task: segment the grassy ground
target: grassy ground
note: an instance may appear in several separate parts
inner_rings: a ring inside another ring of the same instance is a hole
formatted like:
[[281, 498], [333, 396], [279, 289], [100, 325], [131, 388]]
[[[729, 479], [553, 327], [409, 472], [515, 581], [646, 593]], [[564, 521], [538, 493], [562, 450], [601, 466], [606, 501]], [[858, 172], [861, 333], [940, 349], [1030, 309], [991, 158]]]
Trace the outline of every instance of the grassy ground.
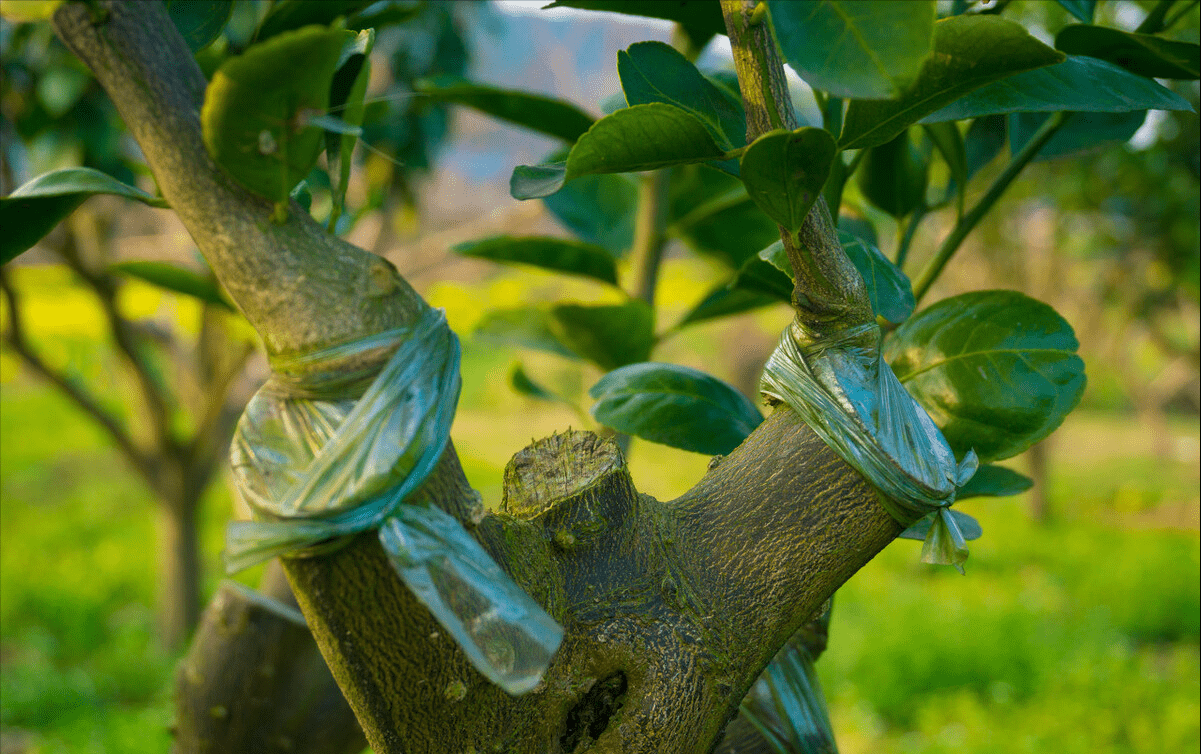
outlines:
[[[829, 651], [819, 664], [843, 754], [1040, 752], [1165, 753], [1196, 751], [1199, 745], [1198, 434], [1196, 420], [1174, 424], [1174, 458], [1153, 458], [1150, 439], [1131, 419], [1110, 414], [1076, 413], [1052, 444], [1052, 522], [1030, 523], [1026, 498], [968, 500], [961, 507], [981, 519], [986, 535], [973, 545], [966, 576], [918, 564], [918, 543], [898, 541], [851, 580], [837, 595]], [[170, 684], [175, 657], [158, 649], [153, 637], [154, 528], [150, 498], [97, 431], [58, 396], [5, 366], [0, 403], [0, 711], [4, 752], [162, 752], [169, 746]], [[466, 344], [465, 392], [454, 435], [469, 476], [491, 504], [499, 500], [503, 462], [531, 439], [584, 421], [568, 409], [546, 409], [513, 395], [502, 380], [513, 354]], [[631, 467], [639, 487], [662, 498], [675, 496], [698, 478], [709, 459], [635, 441]], [[229, 493], [219, 482], [206, 502], [203, 528], [207, 591], [216, 586], [222, 527], [231, 513]], [[105, 365], [68, 339], [62, 355], [85, 372], [103, 374]], [[572, 382], [548, 364], [535, 364], [551, 381]]]

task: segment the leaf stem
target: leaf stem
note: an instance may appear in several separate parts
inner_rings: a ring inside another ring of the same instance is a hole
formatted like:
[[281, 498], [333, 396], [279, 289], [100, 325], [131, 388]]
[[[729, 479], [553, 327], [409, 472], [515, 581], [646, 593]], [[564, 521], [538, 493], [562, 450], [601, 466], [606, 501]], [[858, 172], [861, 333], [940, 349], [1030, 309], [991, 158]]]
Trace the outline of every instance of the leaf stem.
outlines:
[[1044, 123], [992, 184], [976, 205], [961, 218], [943, 242], [935, 256], [928, 264], [914, 286], [915, 301], [919, 303], [970, 232], [991, 209], [1020, 172], [1037, 154], [1050, 139], [1068, 120], [1071, 112], [1056, 112]]
[[653, 307], [656, 283], [663, 253], [666, 246], [667, 192], [669, 187], [670, 169], [661, 169], [646, 173], [640, 178], [638, 202], [631, 255], [633, 260], [635, 276], [630, 294]]

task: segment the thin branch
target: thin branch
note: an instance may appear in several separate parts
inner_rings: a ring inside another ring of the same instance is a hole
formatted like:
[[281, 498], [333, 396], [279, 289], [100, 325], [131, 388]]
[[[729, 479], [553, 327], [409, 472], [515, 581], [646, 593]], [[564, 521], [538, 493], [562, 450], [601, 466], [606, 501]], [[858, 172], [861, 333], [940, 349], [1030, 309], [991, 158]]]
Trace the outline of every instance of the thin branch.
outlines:
[[25, 333], [18, 295], [5, 268], [0, 268], [0, 288], [5, 294], [9, 317], [9, 325], [3, 336], [4, 341], [21, 359], [28, 367], [57, 388], [106, 431], [136, 470], [149, 481], [155, 476], [153, 462], [134, 442], [116, 417], [102, 407], [98, 400], [84, 387], [63, 373], [46, 364], [31, 346]]
[[935, 256], [928, 264], [914, 285], [915, 301], [919, 303], [968, 235], [985, 215], [989, 212], [1012, 182], [1050, 139], [1066, 122], [1071, 113], [1057, 112], [1044, 122], [1031, 139], [1011, 161], [1004, 171], [992, 184], [977, 204], [961, 218], [943, 242]]
[[161, 386], [154, 378], [152, 369], [139, 348], [138, 335], [119, 311], [116, 302], [116, 287], [113, 281], [107, 274], [94, 272], [85, 265], [76, 250], [69, 246], [62, 250], [62, 256], [70, 267], [91, 289], [98, 299], [117, 348], [135, 376], [141, 396], [147, 410], [156, 445], [172, 456], [178, 452], [179, 444], [171, 428], [171, 412]]

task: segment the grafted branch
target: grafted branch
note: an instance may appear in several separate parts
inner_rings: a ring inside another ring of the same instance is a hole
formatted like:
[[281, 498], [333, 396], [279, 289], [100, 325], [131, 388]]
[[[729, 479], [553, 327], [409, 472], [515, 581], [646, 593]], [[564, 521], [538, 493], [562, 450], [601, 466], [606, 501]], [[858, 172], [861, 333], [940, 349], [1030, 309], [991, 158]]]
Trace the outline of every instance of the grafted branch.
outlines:
[[[823, 444], [790, 410], [781, 407], [681, 500], [664, 503], [636, 492], [617, 447], [576, 432], [537, 443], [512, 461], [505, 512], [479, 512], [451, 445], [424, 486], [424, 495], [460, 518], [503, 568], [565, 627], [566, 637], [540, 688], [513, 699], [478, 675], [424, 607], [399, 581], [370, 532], [333, 554], [287, 561], [286, 569], [306, 619], [376, 753], [445, 752], [448, 740], [468, 751], [553, 752], [573, 751], [702, 754], [712, 749], [744, 694], [775, 652], [841, 584], [899, 532], [863, 479]], [[159, 3], [105, 3], [97, 22], [83, 6], [66, 5], [56, 13], [55, 25], [64, 40], [96, 73], [141, 144], [161, 187], [227, 289], [274, 352], [294, 353], [409, 324], [418, 309], [419, 298], [386, 262], [328, 235], [295, 205], [282, 227], [270, 224], [271, 205], [237, 187], [206, 157], [197, 115], [205, 81]], [[814, 227], [816, 242], [832, 243], [828, 223]]]

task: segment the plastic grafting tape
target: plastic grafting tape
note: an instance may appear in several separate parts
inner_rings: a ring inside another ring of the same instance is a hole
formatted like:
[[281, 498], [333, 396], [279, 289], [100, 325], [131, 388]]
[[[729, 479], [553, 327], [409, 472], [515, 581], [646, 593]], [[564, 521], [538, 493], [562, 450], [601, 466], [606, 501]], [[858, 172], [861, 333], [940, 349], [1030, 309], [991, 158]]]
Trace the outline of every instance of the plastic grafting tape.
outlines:
[[[233, 522], [227, 531], [226, 564], [230, 573], [275, 556], [310, 556], [337, 546], [339, 538], [377, 528], [384, 551], [402, 580], [454, 637], [478, 671], [510, 693], [522, 693], [536, 686], [562, 639], [562, 628], [499, 568], [457, 520], [415, 495], [445, 450], [460, 388], [459, 346], [441, 311], [427, 308], [415, 326], [375, 335], [274, 364], [275, 374], [248, 404], [236, 431], [230, 452], [235, 486], [256, 520]], [[362, 364], [378, 363], [392, 348], [392, 353], [374, 373]]]
[[[766, 395], [789, 405], [829, 447], [867, 479], [892, 517], [906, 527], [935, 511], [943, 511], [954, 502], [956, 490], [974, 474], [978, 461], [973, 450], [958, 464], [940, 430], [900, 383], [882, 356], [880, 329], [874, 322], [815, 338], [795, 320], [781, 335], [781, 340], [765, 366], [760, 390]], [[945, 523], [951, 516], [939, 514], [939, 535], [954, 536]]]

